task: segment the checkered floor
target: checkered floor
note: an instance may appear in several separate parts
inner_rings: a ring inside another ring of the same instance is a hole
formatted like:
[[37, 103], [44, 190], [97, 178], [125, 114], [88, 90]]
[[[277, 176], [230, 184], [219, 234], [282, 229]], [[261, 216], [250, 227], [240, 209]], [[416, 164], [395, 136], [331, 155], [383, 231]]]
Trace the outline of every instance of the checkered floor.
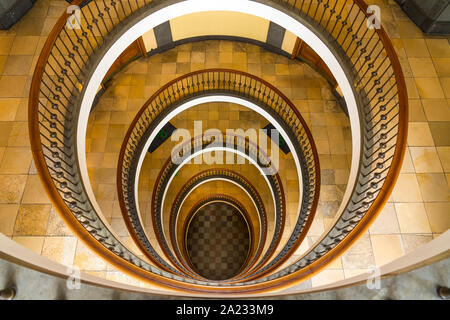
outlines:
[[228, 279], [236, 275], [242, 268], [246, 260], [249, 249], [250, 241], [250, 237], [246, 222], [238, 210], [229, 204], [216, 202], [207, 205], [200, 210], [194, 217], [190, 224], [187, 235], [187, 251], [191, 262], [193, 266], [200, 275], [211, 280], [223, 280]]

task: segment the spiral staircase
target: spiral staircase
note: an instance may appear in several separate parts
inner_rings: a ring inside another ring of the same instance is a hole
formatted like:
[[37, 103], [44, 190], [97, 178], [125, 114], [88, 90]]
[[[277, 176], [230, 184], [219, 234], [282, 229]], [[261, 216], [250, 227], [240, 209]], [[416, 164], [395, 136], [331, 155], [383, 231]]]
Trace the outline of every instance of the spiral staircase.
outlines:
[[[67, 28], [67, 22], [72, 13], [63, 13], [50, 33], [37, 63], [31, 86], [29, 102], [29, 130], [35, 165], [48, 194], [63, 219], [91, 250], [123, 273], [172, 293], [218, 296], [266, 294], [292, 287], [319, 272], [347, 250], [368, 228], [389, 198], [400, 170], [406, 145], [408, 111], [406, 86], [398, 58], [384, 29], [369, 27], [374, 18], [363, 1], [324, 0], [184, 1], [131, 1], [72, 1], [80, 7], [81, 24], [79, 29]], [[320, 56], [334, 78], [348, 114], [352, 141], [351, 168], [343, 198], [332, 225], [305, 253], [298, 251], [314, 220], [319, 201], [321, 184], [320, 163], [315, 142], [306, 121], [294, 103], [272, 84], [251, 74], [231, 69], [206, 69], [185, 74], [169, 82], [152, 95], [136, 113], [123, 140], [117, 164], [117, 194], [124, 222], [138, 249], [133, 251], [119, 237], [105, 218], [93, 192], [86, 161], [86, 134], [90, 112], [94, 108], [96, 96], [107, 71], [123, 51], [146, 31], [171, 19], [191, 13], [209, 11], [241, 12], [270, 20], [295, 34]], [[221, 131], [192, 137], [174, 147], [163, 165], [151, 165], [152, 154], [149, 149], [159, 133], [174, 118], [197, 106], [209, 103], [230, 103], [251, 111], [255, 117], [270, 123], [279, 140], [272, 143], [269, 151], [263, 149], [261, 144], [239, 133], [227, 134]], [[285, 142], [290, 150], [288, 160], [295, 169], [297, 188], [294, 211], [287, 203], [285, 181], [291, 172], [275, 161], [275, 151], [279, 151], [280, 141]], [[224, 164], [191, 163], [191, 159], [221, 153], [231, 158], [245, 160], [241, 167]], [[150, 193], [143, 194], [139, 188], [151, 170], [159, 172]]]

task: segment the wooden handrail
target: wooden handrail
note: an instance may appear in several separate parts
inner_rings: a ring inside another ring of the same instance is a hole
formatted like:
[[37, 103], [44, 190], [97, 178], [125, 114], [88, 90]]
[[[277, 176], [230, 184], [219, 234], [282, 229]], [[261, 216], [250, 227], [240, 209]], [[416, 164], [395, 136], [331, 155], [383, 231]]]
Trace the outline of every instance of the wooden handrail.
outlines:
[[[128, 142], [136, 140], [131, 138], [136, 127], [151, 103], [167, 90], [178, 83], [182, 83], [183, 79], [194, 79], [196, 76], [204, 74], [223, 74], [238, 75], [244, 77], [244, 79], [251, 79], [258, 83], [262, 83], [266, 87], [280, 97], [289, 107], [301, 124], [310, 144], [312, 155], [314, 162], [315, 181], [313, 201], [309, 215], [297, 241], [290, 248], [278, 261], [257, 275], [248, 278], [248, 280], [265, 275], [274, 270], [289, 258], [289, 257], [299, 246], [306, 236], [307, 232], [311, 226], [318, 203], [320, 188], [320, 168], [318, 154], [310, 131], [306, 123], [295, 106], [281, 91], [264, 80], [245, 72], [228, 69], [207, 69], [195, 71], [179, 77], [169, 82], [152, 95], [138, 112], [128, 129], [119, 155], [117, 170], [117, 186], [118, 190], [120, 207], [130, 233], [141, 249], [145, 248], [132, 226], [128, 213], [128, 210], [123, 197], [123, 192], [124, 188], [123, 181], [124, 169], [123, 165], [126, 152], [129, 158], [127, 151]], [[271, 258], [275, 252], [275, 248], [278, 246], [280, 239], [278, 239], [276, 245], [264, 261]], [[163, 247], [159, 233], [155, 233], [161, 248]], [[163, 171], [162, 169], [156, 181], [157, 186]], [[153, 224], [156, 223], [154, 214], [152, 214]], [[152, 200], [155, 196], [156, 188], [154, 188]], [[147, 257], [153, 261], [155, 257]], [[168, 158], [166, 165], [171, 161]], [[196, 97], [201, 93], [196, 92]], [[168, 254], [164, 249], [164, 254]], [[281, 181], [278, 185], [282, 186]], [[154, 203], [151, 207], [154, 208]]]

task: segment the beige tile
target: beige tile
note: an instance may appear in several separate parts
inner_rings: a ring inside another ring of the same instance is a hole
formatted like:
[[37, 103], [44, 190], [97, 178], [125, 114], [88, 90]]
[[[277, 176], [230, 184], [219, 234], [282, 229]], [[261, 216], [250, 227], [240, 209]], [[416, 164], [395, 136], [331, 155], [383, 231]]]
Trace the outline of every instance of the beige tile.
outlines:
[[1, 56], [0, 54], [0, 75], [3, 74], [3, 71], [5, 67], [8, 56]]
[[426, 39], [427, 46], [430, 53], [432, 57], [439, 57], [446, 58], [450, 56], [450, 47], [449, 43], [447, 39]]
[[449, 188], [450, 190], [450, 173], [447, 173], [445, 174], [447, 182]]
[[219, 52], [219, 63], [232, 63], [233, 58], [233, 54], [230, 52]]
[[370, 274], [368, 269], [344, 269], [344, 273], [345, 279], [351, 278], [362, 274]]
[[335, 183], [343, 185], [343, 184], [347, 184], [347, 183], [349, 176], [349, 170], [347, 169], [336, 169], [335, 171], [334, 169], [335, 175]]
[[392, 198], [393, 196], [394, 201], [399, 202], [422, 202], [422, 197], [417, 179], [415, 174], [400, 174], [397, 181], [393, 191]]
[[245, 52], [238, 52], [234, 51], [233, 53], [232, 62], [234, 64], [247, 64], [247, 53]]
[[0, 175], [0, 203], [19, 203], [22, 197], [23, 192], [26, 184], [27, 176], [25, 175]]
[[430, 233], [431, 231], [430, 227], [426, 213], [423, 203], [395, 203], [395, 208], [397, 213], [397, 217], [399, 222], [400, 229], [402, 233]]
[[316, 146], [316, 147], [318, 154], [328, 154], [330, 153], [330, 149], [329, 142], [328, 140], [317, 140], [316, 142], [315, 140]]
[[441, 77], [440, 80], [442, 88], [444, 92], [446, 98], [450, 98], [450, 77]]
[[6, 61], [3, 73], [6, 76], [25, 76], [29, 75], [32, 63], [33, 57], [34, 56], [9, 56], [7, 60]]
[[406, 149], [404, 158], [402, 166], [401, 173], [415, 173], [414, 165], [413, 164], [410, 153], [409, 147], [406, 148]]
[[308, 236], [320, 236], [323, 234], [324, 230], [323, 219], [318, 218], [316, 217], [313, 221], [310, 228], [308, 232]]
[[412, 123], [409, 123], [408, 138], [408, 142], [407, 140], [409, 146], [434, 146], [434, 143], [428, 123], [424, 122], [411, 122]]
[[424, 77], [437, 77], [437, 75], [433, 62], [430, 58], [409, 58], [409, 63], [414, 76], [415, 77], [419, 78]]
[[396, 234], [400, 231], [394, 205], [393, 203], [387, 203], [383, 209], [376, 219], [372, 224], [369, 229], [370, 234]]
[[21, 245], [37, 254], [41, 254], [44, 241], [44, 237], [32, 236], [15, 236], [11, 239], [13, 240]]
[[22, 98], [21, 97], [20, 102], [17, 112], [16, 111], [15, 121], [28, 121], [28, 99], [26, 98]]
[[116, 219], [114, 218], [112, 219], [111, 220], [111, 226], [115, 233], [116, 232], [120, 237], [129, 236], [128, 230], [123, 219], [123, 218]]
[[16, 204], [0, 204], [0, 233], [2, 233], [7, 236], [11, 236], [13, 233], [14, 226], [16, 219], [18, 211], [19, 206]]
[[432, 174], [417, 174], [417, 179], [421, 192], [424, 202], [446, 201], [450, 201], [450, 195], [449, 191], [444, 174], [430, 173]]
[[0, 79], [0, 97], [8, 98], [11, 97], [22, 97], [27, 79], [29, 77], [25, 76], [1, 76]]
[[8, 146], [13, 147], [29, 147], [30, 145], [30, 141], [28, 133], [28, 123], [26, 122], [21, 122], [15, 121], [8, 139]]
[[415, 169], [416, 173], [439, 173], [443, 171], [439, 157], [435, 147], [409, 147], [412, 159]]
[[190, 62], [190, 58], [191, 52], [187, 51], [178, 51], [177, 56], [177, 62], [182, 62], [180, 63], [186, 62]]
[[402, 39], [403, 45], [407, 55], [410, 58], [414, 58], [429, 57], [431, 53], [429, 53], [424, 39]]
[[449, 229], [450, 229], [450, 202], [436, 202], [434, 203], [425, 203], [425, 206], [431, 229], [433, 233], [443, 233]]
[[11, 49], [12, 43], [13, 45], [14, 37], [12, 36], [4, 36], [0, 35], [0, 55], [8, 55]]
[[364, 234], [346, 251], [342, 257], [342, 264], [344, 269], [356, 269], [365, 268], [375, 263], [374, 257], [371, 244], [370, 239], [368, 234]]
[[429, 125], [434, 142], [436, 146], [450, 146], [450, 122], [442, 121], [438, 122], [429, 122]]
[[14, 230], [14, 235], [21, 236], [36, 236], [45, 235], [47, 227], [51, 206], [49, 205], [21, 205], [18, 213]]
[[400, 257], [404, 254], [402, 243], [400, 235], [372, 235], [370, 236], [375, 258], [375, 262], [377, 266], [381, 266], [390, 262]]
[[88, 274], [98, 277], [102, 279], [106, 279], [107, 275], [107, 271], [92, 271], [88, 270], [84, 272], [87, 274]]
[[130, 277], [120, 272], [114, 271], [112, 272], [107, 272], [106, 277], [107, 280], [113, 281], [126, 284], [135, 286], [139, 286], [140, 285], [140, 281], [136, 279]]
[[289, 66], [285, 64], [275, 64], [275, 71], [277, 75], [288, 75], [290, 74], [289, 70]]
[[405, 78], [405, 80], [408, 96], [409, 99], [418, 99], [420, 98], [417, 86], [414, 78]]
[[62, 264], [67, 266], [71, 266], [73, 262], [77, 243], [77, 239], [74, 237], [46, 237], [44, 241], [42, 252], [42, 256], [46, 257], [54, 261]]
[[97, 198], [99, 201], [110, 201], [114, 200], [115, 194], [117, 193], [116, 190], [115, 184], [103, 184], [103, 183], [98, 185], [98, 189]]
[[449, 77], [450, 75], [450, 58], [433, 58], [433, 63], [435, 67], [437, 74], [440, 77]]
[[19, 21], [15, 26], [15, 30], [17, 31], [17, 35], [31, 35], [36, 36], [40, 35], [44, 24], [44, 20], [40, 17], [29, 17], [27, 16], [26, 18]]
[[73, 236], [73, 232], [70, 229], [68, 225], [64, 222], [60, 216], [55, 210], [53, 207], [50, 212], [49, 220], [47, 230], [47, 236]]
[[422, 104], [422, 100], [418, 99], [409, 99], [409, 121], [412, 122], [422, 122], [427, 121]]

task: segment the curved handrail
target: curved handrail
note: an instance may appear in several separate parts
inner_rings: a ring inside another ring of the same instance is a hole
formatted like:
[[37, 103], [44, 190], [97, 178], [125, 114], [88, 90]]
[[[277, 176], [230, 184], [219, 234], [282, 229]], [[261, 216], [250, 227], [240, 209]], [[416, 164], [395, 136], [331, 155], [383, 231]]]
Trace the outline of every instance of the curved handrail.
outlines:
[[[84, 242], [99, 255], [112, 263], [120, 270], [156, 284], [180, 290], [206, 292], [219, 291], [225, 293], [266, 291], [294, 284], [316, 273], [328, 263], [340, 255], [365, 231], [381, 210], [391, 193], [401, 168], [406, 145], [408, 112], [406, 87], [401, 67], [389, 38], [382, 27], [364, 31], [363, 25], [371, 18], [363, 0], [353, 0], [349, 9], [346, 2], [335, 0], [319, 0], [313, 5], [311, 1], [291, 0], [266, 0], [266, 4], [278, 7], [296, 18], [306, 20], [322, 34], [327, 36], [342, 58], [349, 66], [354, 77], [353, 82], [359, 96], [364, 97], [364, 105], [360, 105], [360, 111], [364, 116], [364, 152], [359, 183], [354, 190], [345, 212], [338, 216], [333, 228], [295, 264], [281, 272], [244, 287], [218, 288], [203, 286], [194, 282], [189, 286], [180, 283], [181, 278], [162, 271], [142, 261], [127, 250], [113, 235], [92, 207], [80, 179], [78, 171], [73, 139], [75, 123], [71, 122], [77, 112], [74, 107], [82, 88], [91, 57], [123, 20], [152, 3], [152, 1], [123, 2], [90, 1], [80, 12], [88, 23], [79, 32], [67, 30], [64, 26], [69, 14], [63, 14], [49, 35], [37, 63], [30, 91], [29, 108], [29, 126], [31, 146], [37, 170], [42, 180], [46, 191], [63, 219]], [[74, 4], [80, 4], [82, 0], [76, 0]]]

